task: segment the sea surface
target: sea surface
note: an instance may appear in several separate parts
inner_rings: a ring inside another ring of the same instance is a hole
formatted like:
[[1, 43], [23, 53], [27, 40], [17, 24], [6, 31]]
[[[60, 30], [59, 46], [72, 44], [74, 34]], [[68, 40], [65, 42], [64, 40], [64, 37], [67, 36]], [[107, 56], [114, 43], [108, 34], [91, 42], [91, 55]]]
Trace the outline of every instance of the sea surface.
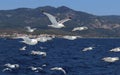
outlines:
[[[55, 71], [50, 70], [51, 68], [56, 67], [61, 67], [66, 71], [66, 75], [120, 75], [120, 61], [118, 61], [111, 63], [103, 61], [102, 58], [107, 57], [120, 57], [120, 53], [119, 52], [115, 53], [116, 52], [112, 52], [108, 51], [114, 48], [119, 47], [120, 47], [120, 39], [86, 39], [82, 38], [74, 40], [70, 40], [59, 38], [54, 38], [54, 39], [44, 43], [38, 43], [37, 45], [33, 46], [31, 46], [21, 43], [21, 39], [15, 39], [1, 38], [0, 41], [0, 75], [63, 75], [65, 74], [61, 71], [53, 70]], [[19, 64], [20, 66], [20, 67], [16, 69], [12, 69], [12, 71], [6, 71], [2, 72], [2, 70], [6, 68], [4, 65], [4, 64], [8, 64], [6, 63], [15, 64]], [[32, 55], [29, 53], [33, 50], [46, 52], [48, 56], [44, 57], [40, 55]], [[40, 67], [44, 68], [43, 69], [42, 71], [36, 72], [33, 71], [29, 68], [27, 68], [31, 66]], [[82, 51], [82, 50], [87, 47], [94, 47], [93, 50], [89, 51]], [[27, 49], [24, 51], [20, 51], [19, 49], [24, 46], [27, 46]], [[41, 66], [44, 64], [46, 64], [46, 66]]]

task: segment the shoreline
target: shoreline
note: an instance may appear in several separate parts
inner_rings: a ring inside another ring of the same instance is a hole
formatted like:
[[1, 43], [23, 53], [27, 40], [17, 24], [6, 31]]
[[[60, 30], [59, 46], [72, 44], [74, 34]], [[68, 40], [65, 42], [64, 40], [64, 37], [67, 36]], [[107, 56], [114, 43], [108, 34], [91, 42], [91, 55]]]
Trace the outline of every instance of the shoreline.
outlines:
[[30, 34], [20, 34], [16, 33], [12, 34], [8, 34], [2, 33], [4, 34], [0, 34], [0, 38], [10, 38], [22, 36], [28, 36], [32, 38], [42, 36], [56, 37], [60, 38], [64, 36], [76, 36], [83, 39], [120, 39], [120, 37], [86, 37], [74, 35], [62, 35], [48, 34], [42, 34], [38, 35]]

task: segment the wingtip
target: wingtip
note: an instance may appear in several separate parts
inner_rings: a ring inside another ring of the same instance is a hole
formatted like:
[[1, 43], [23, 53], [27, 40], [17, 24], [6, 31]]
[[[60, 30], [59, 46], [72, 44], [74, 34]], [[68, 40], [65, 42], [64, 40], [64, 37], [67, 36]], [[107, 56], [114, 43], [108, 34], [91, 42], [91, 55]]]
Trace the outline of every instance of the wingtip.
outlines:
[[72, 17], [69, 17], [69, 19], [72, 19]]

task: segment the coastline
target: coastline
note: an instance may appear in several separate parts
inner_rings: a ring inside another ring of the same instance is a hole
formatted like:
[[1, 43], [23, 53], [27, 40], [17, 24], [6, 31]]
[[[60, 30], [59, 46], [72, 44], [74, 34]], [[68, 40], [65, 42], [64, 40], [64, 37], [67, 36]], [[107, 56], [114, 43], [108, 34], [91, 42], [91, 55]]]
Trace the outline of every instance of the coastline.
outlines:
[[37, 35], [33, 34], [22, 34], [16, 33], [10, 34], [2, 33], [4, 34], [0, 34], [0, 38], [10, 38], [22, 36], [27, 36], [31, 38], [40, 37], [38, 36], [43, 36], [56, 37], [60, 38], [64, 36], [74, 36], [84, 39], [120, 39], [120, 37], [92, 37], [88, 36], [90, 37], [76, 35], [63, 35], [49, 34], [41, 34]]

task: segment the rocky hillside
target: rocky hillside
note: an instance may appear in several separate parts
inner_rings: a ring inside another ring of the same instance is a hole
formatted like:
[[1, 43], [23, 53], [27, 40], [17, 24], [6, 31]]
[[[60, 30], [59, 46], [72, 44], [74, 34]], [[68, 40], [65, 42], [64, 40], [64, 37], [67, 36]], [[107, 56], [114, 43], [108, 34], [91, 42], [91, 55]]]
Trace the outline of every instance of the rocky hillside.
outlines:
[[[44, 6], [46, 7], [39, 7], [34, 9], [28, 8], [22, 8], [11, 10], [0, 10], [0, 31], [1, 33], [5, 32], [12, 33], [14, 32], [25, 33], [25, 31], [24, 27], [26, 26], [37, 27], [38, 29], [34, 34], [46, 33], [51, 34], [66, 34], [75, 35], [79, 35], [87, 37], [120, 37], [120, 16], [113, 15], [105, 16], [99, 16], [91, 14], [84, 12], [74, 10], [67, 7], [63, 6], [57, 8], [49, 6]], [[47, 25], [51, 24], [48, 18], [49, 17], [47, 17], [41, 13], [41, 10], [43, 10], [47, 12], [51, 13], [51, 14], [56, 16], [57, 20], [63, 19], [69, 16], [73, 17], [72, 18], [72, 20], [63, 24], [67, 25], [66, 26], [66, 28], [58, 29], [51, 28], [47, 26]], [[79, 26], [86, 26], [90, 29], [84, 31], [80, 31], [72, 32], [72, 30], [74, 27], [78, 27]]]

